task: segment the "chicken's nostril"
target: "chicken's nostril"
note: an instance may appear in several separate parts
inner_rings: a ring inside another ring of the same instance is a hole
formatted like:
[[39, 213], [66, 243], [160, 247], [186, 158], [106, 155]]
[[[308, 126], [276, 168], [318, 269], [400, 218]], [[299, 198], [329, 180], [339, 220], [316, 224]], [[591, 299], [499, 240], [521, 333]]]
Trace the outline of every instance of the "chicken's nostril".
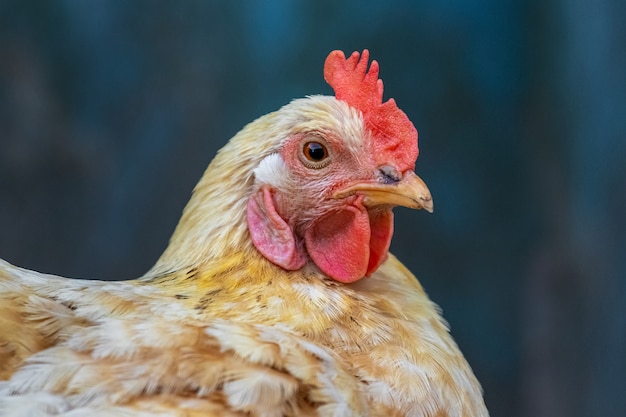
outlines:
[[401, 180], [401, 176], [399, 172], [392, 166], [385, 165], [379, 168], [380, 177], [385, 184], [391, 184], [399, 182]]

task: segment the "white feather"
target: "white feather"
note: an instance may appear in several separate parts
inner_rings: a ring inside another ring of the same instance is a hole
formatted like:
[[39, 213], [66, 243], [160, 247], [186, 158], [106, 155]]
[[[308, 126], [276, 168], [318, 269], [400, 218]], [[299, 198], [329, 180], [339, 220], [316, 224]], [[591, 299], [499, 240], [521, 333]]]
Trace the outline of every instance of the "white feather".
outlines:
[[274, 188], [283, 190], [289, 187], [289, 181], [290, 173], [288, 168], [281, 156], [277, 152], [264, 158], [255, 170], [254, 169], [255, 180], [257, 184], [268, 184], [273, 186]]

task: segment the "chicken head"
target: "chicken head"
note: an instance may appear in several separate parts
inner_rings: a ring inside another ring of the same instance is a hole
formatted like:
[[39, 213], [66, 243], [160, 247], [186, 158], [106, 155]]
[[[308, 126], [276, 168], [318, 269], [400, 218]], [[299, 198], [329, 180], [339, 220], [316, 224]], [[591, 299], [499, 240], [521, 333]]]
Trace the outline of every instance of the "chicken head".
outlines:
[[310, 260], [328, 276], [340, 282], [349, 283], [370, 275], [386, 260], [393, 232], [393, 206], [401, 206], [432, 211], [433, 206], [430, 192], [422, 180], [413, 172], [418, 153], [417, 132], [405, 113], [398, 108], [393, 100], [382, 103], [383, 82], [378, 79], [378, 64], [374, 60], [368, 69], [368, 50], [361, 54], [354, 52], [347, 60], [341, 51], [334, 51], [327, 58], [324, 71], [325, 77], [336, 93], [336, 97], [316, 96], [294, 101], [281, 110], [288, 123], [279, 151], [264, 158], [255, 170], [255, 184], [247, 206], [247, 222], [252, 242], [260, 253], [271, 262], [287, 270], [299, 270]]

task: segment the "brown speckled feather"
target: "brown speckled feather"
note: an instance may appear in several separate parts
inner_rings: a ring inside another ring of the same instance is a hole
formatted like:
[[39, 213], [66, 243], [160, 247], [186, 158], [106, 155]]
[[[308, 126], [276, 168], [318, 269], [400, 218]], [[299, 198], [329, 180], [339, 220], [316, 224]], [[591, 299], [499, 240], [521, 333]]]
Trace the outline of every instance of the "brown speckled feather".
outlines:
[[264, 259], [251, 257], [249, 262], [231, 273], [232, 286], [212, 279], [198, 268], [193, 279], [182, 280], [175, 274], [144, 282], [85, 282], [49, 277], [3, 264], [2, 306], [0, 371], [7, 382], [0, 383], [0, 410], [53, 408], [49, 415], [76, 408], [110, 414], [109, 406], [115, 405], [118, 413], [163, 412], [179, 415], [184, 411], [217, 410], [215, 415], [224, 415], [225, 410], [247, 412], [257, 415], [328, 415], [443, 415], [474, 416], [483, 408], [479, 385], [449, 334], [436, 309], [411, 274], [392, 256], [373, 277], [348, 286], [317, 279], [313, 274], [303, 273], [297, 283], [289, 273], [274, 274], [269, 280], [251, 280], [248, 270]]

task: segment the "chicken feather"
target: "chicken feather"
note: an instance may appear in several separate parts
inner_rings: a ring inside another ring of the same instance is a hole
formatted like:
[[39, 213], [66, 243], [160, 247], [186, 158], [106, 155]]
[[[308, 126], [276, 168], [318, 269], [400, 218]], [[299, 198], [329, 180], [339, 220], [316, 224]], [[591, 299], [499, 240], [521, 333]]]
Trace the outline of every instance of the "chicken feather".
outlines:
[[[487, 416], [480, 385], [451, 336], [437, 306], [427, 296], [418, 281], [392, 254], [367, 278], [344, 283], [323, 271], [306, 256], [304, 265], [292, 271], [267, 258], [251, 239], [246, 207], [257, 191], [271, 183], [270, 204], [279, 196], [288, 195], [287, 203], [297, 208], [289, 216], [277, 200], [277, 214], [298, 237], [339, 199], [359, 204], [366, 200], [354, 195], [320, 199], [319, 206], [311, 207], [294, 187], [297, 180], [284, 150], [286, 138], [315, 134], [344, 145], [358, 166], [367, 165], [370, 158], [361, 154], [369, 134], [361, 111], [334, 97], [311, 96], [294, 102], [249, 124], [220, 151], [198, 183], [165, 252], [150, 271], [137, 280], [118, 282], [72, 280], [19, 268], [0, 259], [0, 415], [7, 416], [323, 416]], [[336, 185], [328, 176], [311, 192], [321, 194]], [[294, 250], [308, 250], [302, 240], [296, 240]], [[385, 165], [385, 174], [396, 175]]]

